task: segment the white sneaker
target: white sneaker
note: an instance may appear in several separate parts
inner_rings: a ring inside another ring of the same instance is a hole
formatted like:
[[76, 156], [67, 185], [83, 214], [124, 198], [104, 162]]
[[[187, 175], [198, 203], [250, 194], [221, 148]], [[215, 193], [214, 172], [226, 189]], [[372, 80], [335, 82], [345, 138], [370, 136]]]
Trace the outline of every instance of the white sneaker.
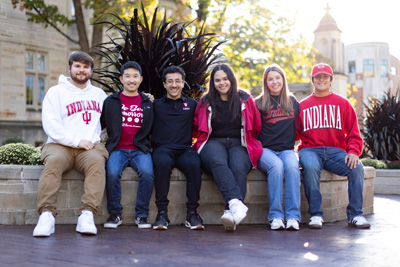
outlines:
[[294, 230], [298, 231], [299, 229], [299, 222], [295, 219], [289, 219], [288, 221], [287, 219], [286, 228], [288, 230]]
[[312, 216], [310, 219], [309, 223], [309, 227], [311, 228], [318, 229], [322, 229], [322, 226], [323, 222], [324, 222], [322, 217], [318, 216]]
[[358, 228], [362, 229], [369, 228], [370, 228], [370, 222], [369, 224], [363, 216], [357, 216], [355, 217], [349, 221], [348, 222], [349, 225]]
[[230, 231], [235, 231], [236, 229], [236, 225], [232, 214], [230, 210], [225, 210], [224, 213], [221, 218], [221, 221], [224, 226], [225, 230]]
[[285, 226], [282, 219], [278, 218], [277, 219], [273, 219], [270, 223], [270, 229], [273, 230], [284, 230], [285, 228]]
[[47, 237], [54, 233], [55, 231], [55, 219], [53, 215], [50, 211], [43, 211], [39, 217], [38, 223], [34, 229], [33, 234], [33, 236], [38, 237]]
[[79, 216], [76, 228], [76, 231], [81, 233], [83, 234], [87, 234], [96, 235], [97, 233], [97, 229], [94, 223], [94, 219], [92, 211], [87, 210], [83, 210], [80, 216]]
[[237, 225], [246, 217], [248, 209], [247, 206], [244, 205], [243, 202], [238, 199], [231, 199], [229, 202], [229, 208], [231, 212], [234, 219], [235, 224]]

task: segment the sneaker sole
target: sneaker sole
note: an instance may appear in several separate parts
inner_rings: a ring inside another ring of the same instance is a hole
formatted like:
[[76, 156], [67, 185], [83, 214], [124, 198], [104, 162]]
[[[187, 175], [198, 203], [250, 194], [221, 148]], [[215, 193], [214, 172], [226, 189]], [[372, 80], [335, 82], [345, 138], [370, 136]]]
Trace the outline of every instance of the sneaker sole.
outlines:
[[52, 234], [54, 233], [54, 231], [50, 233], [35, 233], [34, 231], [33, 236], [36, 237], [48, 237]]
[[322, 229], [322, 225], [309, 225], [309, 228], [314, 229]]
[[281, 226], [277, 228], [274, 228], [270, 227], [270, 229], [276, 231], [285, 230], [285, 227]]
[[153, 226], [153, 230], [167, 230], [168, 227], [167, 226], [159, 225], [157, 226]]
[[33, 235], [35, 237], [48, 237], [55, 232], [55, 227], [52, 227], [49, 232], [45, 232], [35, 231], [35, 230], [34, 228]]
[[137, 227], [140, 229], [151, 229], [152, 227], [152, 225], [150, 224], [143, 225], [139, 224], [137, 224]]
[[186, 227], [191, 229], [192, 230], [204, 230], [205, 227], [202, 225], [191, 226], [191, 224], [187, 221], [186, 220], [185, 225]]
[[236, 226], [235, 223], [230, 220], [225, 218], [221, 218], [221, 221], [226, 231], [234, 231], [236, 230]]
[[299, 231], [299, 228], [296, 228], [292, 226], [288, 227], [287, 226], [286, 230], [293, 231]]
[[76, 232], [82, 233], [80, 234], [91, 235], [97, 235], [97, 229], [92, 231], [88, 230], [84, 231], [85, 230], [79, 229], [77, 227]]
[[122, 224], [122, 221], [118, 222], [120, 223], [115, 224], [111, 223], [113, 224], [109, 223], [111, 224], [105, 223], [103, 226], [104, 228], [109, 229], [115, 229], [120, 225]]

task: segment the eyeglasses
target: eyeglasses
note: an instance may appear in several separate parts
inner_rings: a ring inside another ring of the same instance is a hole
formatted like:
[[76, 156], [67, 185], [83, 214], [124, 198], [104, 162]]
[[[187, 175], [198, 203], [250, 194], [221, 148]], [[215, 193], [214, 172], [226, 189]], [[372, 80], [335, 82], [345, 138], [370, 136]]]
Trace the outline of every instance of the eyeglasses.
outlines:
[[183, 80], [174, 80], [170, 79], [172, 80], [168, 80], [167, 79], [166, 84], [171, 85], [173, 85], [175, 82], [176, 85], [180, 85], [183, 84]]

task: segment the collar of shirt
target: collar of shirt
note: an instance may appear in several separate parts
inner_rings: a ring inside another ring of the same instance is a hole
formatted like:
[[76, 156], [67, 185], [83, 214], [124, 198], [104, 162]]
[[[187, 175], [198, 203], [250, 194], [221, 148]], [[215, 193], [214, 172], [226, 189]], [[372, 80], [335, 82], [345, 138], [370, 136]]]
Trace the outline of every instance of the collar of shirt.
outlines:
[[171, 101], [172, 102], [174, 101], [187, 102], [187, 98], [181, 95], [181, 97], [175, 100], [168, 98], [165, 94], [162, 99], [163, 102]]

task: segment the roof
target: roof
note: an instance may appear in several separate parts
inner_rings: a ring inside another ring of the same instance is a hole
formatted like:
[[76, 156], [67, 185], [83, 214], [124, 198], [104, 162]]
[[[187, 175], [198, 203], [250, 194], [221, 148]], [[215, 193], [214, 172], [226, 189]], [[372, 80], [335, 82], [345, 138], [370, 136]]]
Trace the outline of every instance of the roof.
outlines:
[[326, 13], [324, 16], [321, 20], [317, 28], [314, 32], [333, 30], [341, 31], [338, 27], [335, 20], [329, 13], [330, 8], [328, 4], [327, 5], [326, 9]]

